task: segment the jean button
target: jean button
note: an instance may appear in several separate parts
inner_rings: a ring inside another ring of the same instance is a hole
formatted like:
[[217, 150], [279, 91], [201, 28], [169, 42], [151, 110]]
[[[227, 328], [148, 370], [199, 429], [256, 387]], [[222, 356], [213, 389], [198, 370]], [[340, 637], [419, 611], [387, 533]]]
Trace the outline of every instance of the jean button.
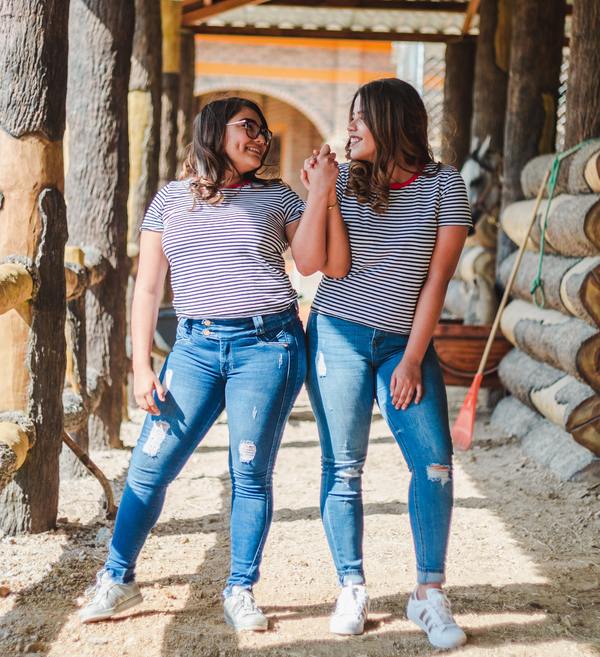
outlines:
[[207, 336], [211, 334], [211, 332], [207, 329], [205, 329], [202, 331], [203, 335]]
[[202, 323], [205, 326], [209, 326], [213, 323], [209, 320], [203, 320]]

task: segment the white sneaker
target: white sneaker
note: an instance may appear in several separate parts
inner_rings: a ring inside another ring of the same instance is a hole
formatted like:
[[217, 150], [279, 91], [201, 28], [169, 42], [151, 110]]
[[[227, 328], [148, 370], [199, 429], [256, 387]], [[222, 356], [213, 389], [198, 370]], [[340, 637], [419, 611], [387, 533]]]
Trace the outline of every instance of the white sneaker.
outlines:
[[408, 619], [415, 623], [426, 632], [430, 642], [434, 647], [442, 649], [451, 649], [464, 645], [467, 640], [465, 633], [456, 623], [452, 615], [450, 603], [442, 589], [430, 588], [426, 592], [426, 599], [420, 601], [416, 597], [416, 591], [411, 594], [408, 602], [406, 611]]
[[80, 610], [79, 615], [80, 620], [85, 623], [107, 619], [142, 602], [142, 596], [136, 581], [124, 584], [114, 581], [108, 571], [102, 570], [96, 575], [96, 583], [86, 591], [86, 596], [93, 597], [89, 603]]
[[224, 616], [226, 623], [230, 625], [237, 631], [242, 631], [246, 630], [255, 631], [264, 631], [268, 629], [268, 620], [257, 605], [251, 590], [238, 586], [233, 586], [231, 594], [224, 601]]
[[330, 632], [343, 635], [358, 635], [363, 633], [364, 629], [364, 625], [367, 618], [369, 607], [369, 598], [365, 586], [361, 584], [350, 584], [343, 586], [337, 601], [335, 610], [330, 619]]

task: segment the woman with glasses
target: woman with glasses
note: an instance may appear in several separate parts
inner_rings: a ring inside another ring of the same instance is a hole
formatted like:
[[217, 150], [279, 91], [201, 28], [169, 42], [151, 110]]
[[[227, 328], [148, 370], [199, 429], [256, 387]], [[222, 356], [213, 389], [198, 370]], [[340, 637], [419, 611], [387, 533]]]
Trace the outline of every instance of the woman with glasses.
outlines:
[[395, 78], [372, 81], [359, 89], [351, 104], [346, 151], [349, 163], [340, 166], [336, 195], [350, 237], [352, 265], [346, 278], [325, 267], [308, 322], [308, 389], [318, 425], [322, 449], [321, 513], [342, 590], [329, 628], [337, 634], [362, 634], [368, 610], [362, 547], [363, 521], [361, 478], [366, 458], [373, 404], [376, 400], [412, 472], [408, 504], [417, 562], [417, 585], [408, 602], [407, 616], [426, 632], [431, 643], [438, 648], [453, 648], [465, 642], [465, 634], [455, 622], [442, 587], [452, 508], [452, 452], [445, 387], [431, 337], [441, 312], [447, 286], [457, 264], [471, 221], [465, 185], [456, 169], [434, 162], [427, 138], [427, 114], [420, 96], [412, 86]]
[[[229, 431], [229, 466], [232, 485], [231, 526], [231, 569], [223, 595], [225, 620], [237, 630], [266, 630], [269, 623], [256, 604], [252, 593], [272, 517], [272, 473], [284, 426], [306, 374], [305, 337], [297, 314], [296, 295], [285, 272], [283, 254], [289, 244], [299, 272], [310, 275], [324, 266], [343, 277], [349, 266], [349, 249], [345, 229], [335, 203], [336, 160], [326, 145], [319, 152], [306, 205], [281, 180], [267, 180], [259, 177], [272, 137], [259, 106], [243, 98], [228, 98], [208, 103], [196, 118], [183, 178], [162, 188], [151, 203], [141, 227], [140, 257], [131, 318], [135, 399], [148, 413], [132, 457], [107, 560], [91, 592], [94, 598], [79, 612], [82, 622], [103, 620], [137, 604], [143, 599], [134, 578], [136, 561], [149, 532], [159, 518], [167, 489], [222, 411], [227, 408]], [[153, 372], [150, 357], [158, 310], [168, 267], [171, 273], [173, 302], [178, 318], [177, 339], [158, 379]], [[334, 249], [325, 250], [328, 235], [336, 245]]]

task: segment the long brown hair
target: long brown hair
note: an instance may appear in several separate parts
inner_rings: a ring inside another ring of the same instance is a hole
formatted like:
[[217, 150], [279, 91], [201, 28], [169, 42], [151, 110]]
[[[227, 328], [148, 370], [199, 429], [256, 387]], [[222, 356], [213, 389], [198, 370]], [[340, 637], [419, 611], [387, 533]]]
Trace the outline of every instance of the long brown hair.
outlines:
[[[225, 153], [224, 149], [226, 125], [232, 117], [246, 107], [252, 110], [258, 115], [261, 125], [268, 128], [267, 122], [259, 106], [250, 100], [239, 97], [229, 97], [215, 100], [205, 105], [195, 119], [193, 126], [193, 140], [188, 148], [180, 179], [191, 178], [190, 188], [195, 200], [215, 204], [220, 202], [223, 197], [221, 190], [228, 172], [235, 171], [235, 167]], [[269, 150], [268, 144], [259, 167], [242, 175], [243, 180], [265, 184], [274, 183], [275, 179], [266, 180], [258, 177], [257, 173], [262, 169]]]
[[[356, 99], [360, 96], [363, 119], [373, 136], [376, 146], [376, 155], [373, 163], [357, 160], [351, 162], [347, 190], [348, 195], [357, 197], [360, 203], [369, 203], [377, 213], [383, 214], [388, 207], [390, 178], [394, 165], [403, 162], [411, 171], [419, 172], [434, 160], [427, 136], [428, 120], [426, 109], [420, 96], [414, 87], [408, 83], [396, 78], [386, 78], [367, 83], [359, 88], [353, 98], [350, 109], [350, 121], [352, 116]], [[350, 159], [349, 139], [346, 145], [346, 156]]]

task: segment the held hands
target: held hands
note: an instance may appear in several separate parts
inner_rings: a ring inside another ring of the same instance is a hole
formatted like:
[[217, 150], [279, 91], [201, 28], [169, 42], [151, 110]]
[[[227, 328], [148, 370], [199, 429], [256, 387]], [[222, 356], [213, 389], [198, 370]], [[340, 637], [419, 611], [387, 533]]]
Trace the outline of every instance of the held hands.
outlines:
[[313, 149], [313, 154], [304, 161], [304, 166], [300, 173], [301, 181], [307, 190], [320, 191], [327, 191], [333, 198], [335, 195], [335, 185], [338, 174], [338, 164], [336, 160], [336, 153], [332, 152], [329, 144], [324, 144], [319, 151]]
[[396, 409], [406, 410], [410, 404], [414, 395], [414, 403], [418, 405], [423, 395], [423, 391], [421, 373], [421, 365], [419, 362], [407, 360], [403, 358], [394, 370], [391, 379], [390, 388], [390, 392], [392, 399], [392, 403]]
[[166, 398], [165, 392], [158, 378], [149, 366], [140, 371], [134, 372], [134, 395], [136, 402], [140, 408], [154, 415], [160, 415], [160, 411], [156, 405], [153, 395], [153, 391], [156, 390], [157, 395], [161, 402], [164, 402]]

